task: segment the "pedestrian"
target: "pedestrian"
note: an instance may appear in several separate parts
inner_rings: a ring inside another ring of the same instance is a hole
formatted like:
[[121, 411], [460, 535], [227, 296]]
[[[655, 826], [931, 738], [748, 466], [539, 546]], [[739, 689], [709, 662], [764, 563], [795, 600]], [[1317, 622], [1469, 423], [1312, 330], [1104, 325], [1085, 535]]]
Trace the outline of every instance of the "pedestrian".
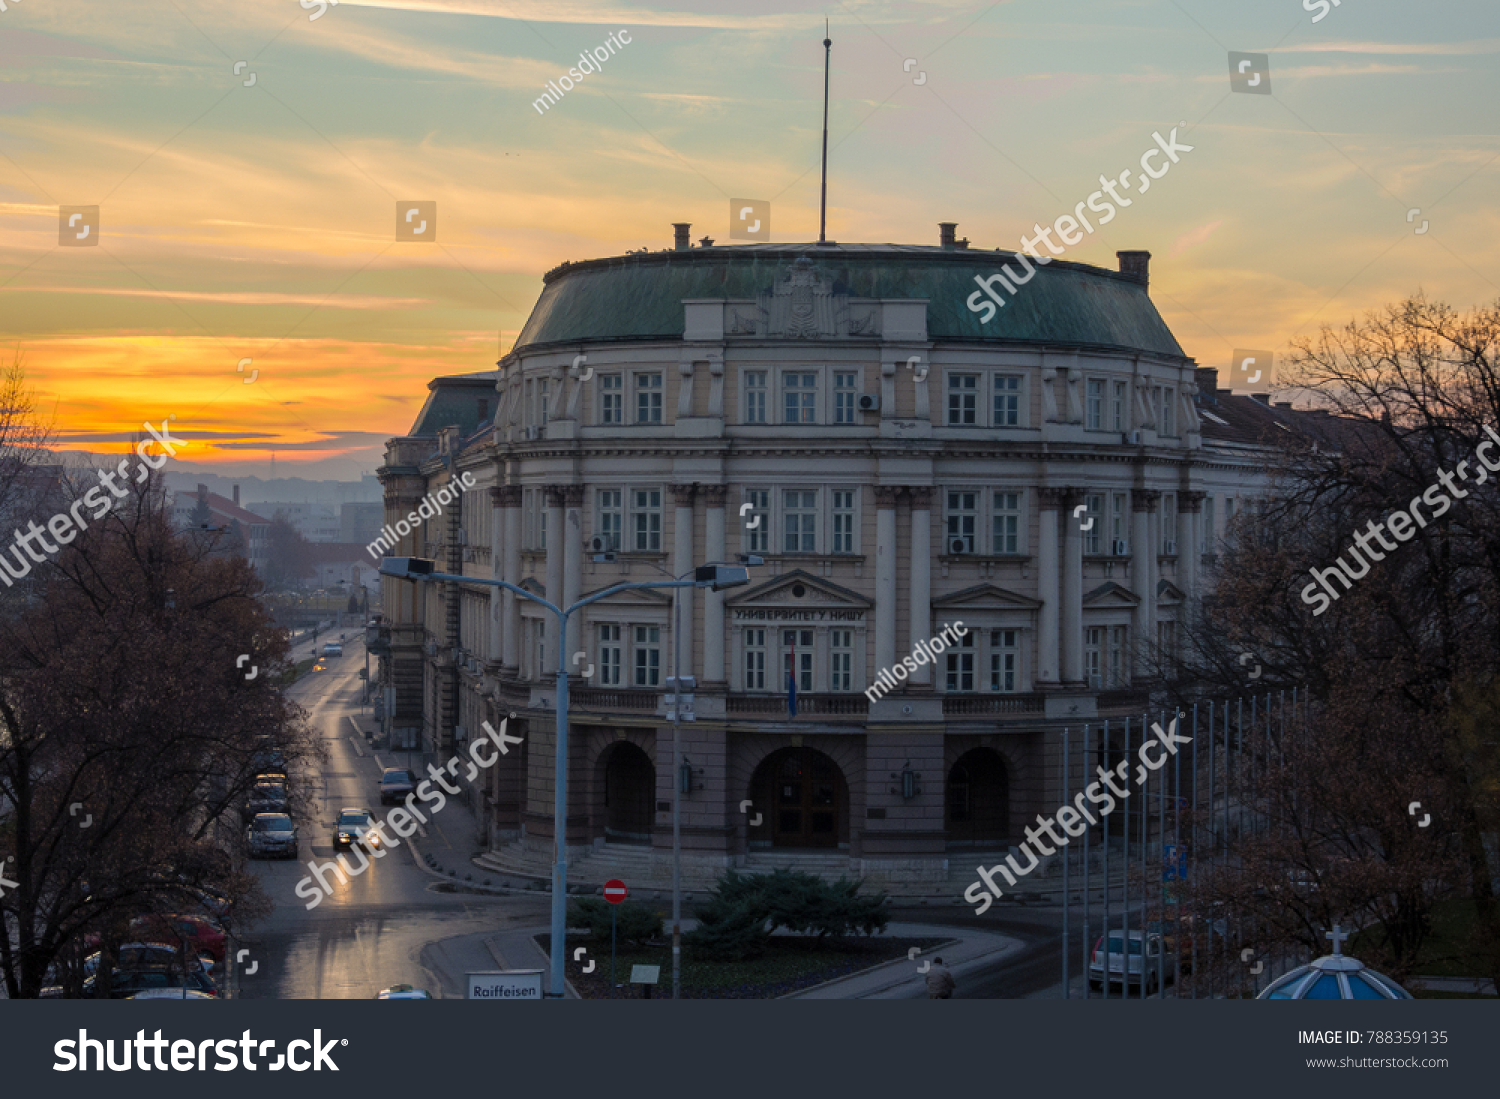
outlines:
[[944, 966], [942, 957], [935, 957], [926, 976], [926, 981], [929, 998], [936, 999], [946, 999], [951, 998], [955, 987], [955, 982], [951, 972]]

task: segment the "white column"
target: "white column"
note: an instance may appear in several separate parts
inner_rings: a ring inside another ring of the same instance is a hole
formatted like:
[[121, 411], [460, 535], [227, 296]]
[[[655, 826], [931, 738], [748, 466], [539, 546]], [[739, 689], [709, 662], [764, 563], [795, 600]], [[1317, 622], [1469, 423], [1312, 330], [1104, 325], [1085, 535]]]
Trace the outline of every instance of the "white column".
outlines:
[[[522, 490], [519, 485], [502, 486], [503, 539], [501, 549], [503, 558], [502, 579], [512, 584], [519, 584], [521, 577], [521, 560], [520, 547], [522, 523], [521, 507]], [[521, 653], [519, 599], [511, 592], [505, 591], [502, 598], [501, 660], [504, 666], [513, 674], [519, 669]]]
[[[1201, 557], [1202, 508], [1205, 492], [1179, 492], [1179, 541], [1178, 552], [1179, 576], [1187, 605], [1191, 607], [1199, 596], [1199, 580]], [[1190, 617], [1184, 613], [1184, 621], [1191, 621]]]
[[1060, 596], [1060, 570], [1058, 524], [1058, 513], [1063, 501], [1063, 490], [1058, 488], [1042, 488], [1038, 490], [1039, 506], [1039, 534], [1037, 552], [1038, 598], [1041, 602], [1037, 635], [1037, 670], [1036, 681], [1039, 686], [1057, 686], [1060, 676], [1059, 646]]
[[882, 669], [890, 668], [895, 662], [896, 636], [896, 522], [895, 505], [897, 490], [895, 486], [875, 486], [877, 512], [875, 621], [876, 625], [875, 654], [876, 667], [871, 673], [871, 679]]
[[[491, 508], [490, 518], [491, 532], [491, 579], [503, 580], [503, 544], [504, 489], [492, 487], [488, 491]], [[487, 662], [502, 663], [503, 655], [501, 629], [503, 605], [503, 590], [492, 586], [489, 590], [490, 595], [489, 626], [487, 633]]]
[[[583, 485], [567, 485], [565, 489], [565, 508], [563, 528], [563, 564], [562, 607], [574, 605], [581, 596], [583, 543], [582, 538], [581, 509], [584, 491]], [[588, 648], [582, 642], [583, 619], [575, 616], [570, 625], [570, 631], [573, 635], [570, 641], [573, 652]], [[572, 652], [567, 655], [571, 662]]]
[[[1081, 525], [1084, 520], [1074, 515], [1074, 509], [1085, 500], [1082, 490], [1069, 489], [1064, 501], [1064, 551], [1062, 559], [1060, 611], [1061, 651], [1061, 678], [1064, 683], [1079, 683], [1084, 681], [1082, 634], [1082, 559], [1083, 537]], [[1101, 515], [1096, 521], [1105, 521]]]
[[[705, 590], [703, 679], [705, 683], [725, 683], [730, 678], [725, 664], [725, 593]], [[725, 560], [725, 504], [727, 492], [726, 486], [716, 485], [704, 487], [706, 502], [706, 531], [705, 554], [707, 562]]]
[[[909, 564], [909, 627], [908, 652], [915, 652], [919, 642], [931, 637], [931, 501], [933, 488], [917, 486], [910, 490], [911, 508]], [[932, 681], [932, 667], [930, 663], [919, 663], [916, 672], [910, 676], [910, 683], [930, 688]]]
[[1160, 493], [1153, 490], [1137, 490], [1132, 492], [1133, 522], [1130, 575], [1132, 591], [1140, 600], [1133, 617], [1133, 650], [1136, 655], [1132, 674], [1139, 679], [1149, 673], [1147, 653], [1154, 642], [1156, 594], [1156, 547], [1153, 537], [1152, 513], [1156, 508]]
[[[671, 485], [674, 502], [673, 558], [672, 571], [674, 576], [680, 577], [694, 566], [693, 549], [693, 524], [694, 514], [693, 501], [697, 486], [692, 484]], [[681, 600], [679, 612], [674, 621], [674, 629], [681, 627], [682, 633], [680, 653], [683, 666], [681, 670], [682, 674], [691, 674], [695, 663], [693, 658], [694, 588], [677, 589], [675, 593]]]
[[[564, 594], [564, 510], [566, 486], [555, 485], [546, 487], [545, 531], [546, 535], [545, 582], [547, 600], [560, 603]], [[548, 612], [545, 618], [545, 641], [543, 651], [543, 666], [539, 671], [539, 676], [544, 683], [555, 676], [558, 658], [559, 627], [554, 616]]]

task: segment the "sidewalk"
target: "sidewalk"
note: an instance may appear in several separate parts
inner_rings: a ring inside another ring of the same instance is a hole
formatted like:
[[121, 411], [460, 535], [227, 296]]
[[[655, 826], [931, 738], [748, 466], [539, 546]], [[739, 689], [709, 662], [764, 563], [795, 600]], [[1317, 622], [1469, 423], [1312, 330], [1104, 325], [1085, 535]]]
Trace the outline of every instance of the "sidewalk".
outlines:
[[988, 967], [1005, 955], [1022, 949], [1020, 940], [997, 934], [966, 929], [892, 922], [886, 930], [895, 937], [936, 937], [951, 940], [941, 945], [922, 952], [916, 960], [901, 959], [869, 970], [791, 994], [785, 998], [828, 999], [905, 999], [926, 997], [926, 977], [919, 971], [925, 960], [941, 955], [960, 989], [966, 974]]

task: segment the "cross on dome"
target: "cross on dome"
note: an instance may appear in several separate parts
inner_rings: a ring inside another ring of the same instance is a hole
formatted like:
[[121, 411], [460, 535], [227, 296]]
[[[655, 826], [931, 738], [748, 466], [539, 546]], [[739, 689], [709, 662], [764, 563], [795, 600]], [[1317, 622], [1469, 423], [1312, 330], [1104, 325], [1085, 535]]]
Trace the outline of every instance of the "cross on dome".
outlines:
[[1338, 924], [1335, 924], [1332, 930], [1325, 932], [1325, 937], [1333, 940], [1333, 955], [1342, 955], [1341, 947], [1342, 941], [1350, 936], [1353, 932], [1343, 932]]

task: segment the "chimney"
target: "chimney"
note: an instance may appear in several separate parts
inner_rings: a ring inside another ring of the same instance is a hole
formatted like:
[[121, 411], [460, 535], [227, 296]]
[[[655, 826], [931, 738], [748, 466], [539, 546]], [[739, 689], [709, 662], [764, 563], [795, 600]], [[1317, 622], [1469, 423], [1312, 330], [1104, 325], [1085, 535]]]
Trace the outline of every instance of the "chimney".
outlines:
[[1214, 398], [1218, 388], [1217, 384], [1218, 374], [1217, 368], [1207, 367], [1198, 367], [1194, 370], [1199, 392], [1206, 397]]
[[940, 233], [940, 248], [952, 250], [955, 246], [956, 227], [957, 223], [948, 223], [939, 223]]
[[1277, 401], [1273, 403], [1276, 408], [1284, 410], [1293, 410], [1293, 402], [1289, 401]]
[[237, 484], [232, 487], [232, 494], [233, 502], [236, 507], [240, 507], [240, 488]]
[[689, 250], [691, 246], [689, 235], [691, 223], [673, 223], [674, 233], [674, 240], [675, 250]]
[[1148, 272], [1150, 255], [1149, 251], [1118, 251], [1117, 256], [1121, 273], [1136, 280], [1144, 287], [1148, 286]]
[[1271, 398], [1269, 393], [1265, 392], [1253, 392], [1246, 395], [1261, 403], [1269, 407], [1271, 403]]
[[206, 500], [208, 495], [208, 490], [206, 484], [201, 483], [197, 485], [197, 495], [199, 499]]

